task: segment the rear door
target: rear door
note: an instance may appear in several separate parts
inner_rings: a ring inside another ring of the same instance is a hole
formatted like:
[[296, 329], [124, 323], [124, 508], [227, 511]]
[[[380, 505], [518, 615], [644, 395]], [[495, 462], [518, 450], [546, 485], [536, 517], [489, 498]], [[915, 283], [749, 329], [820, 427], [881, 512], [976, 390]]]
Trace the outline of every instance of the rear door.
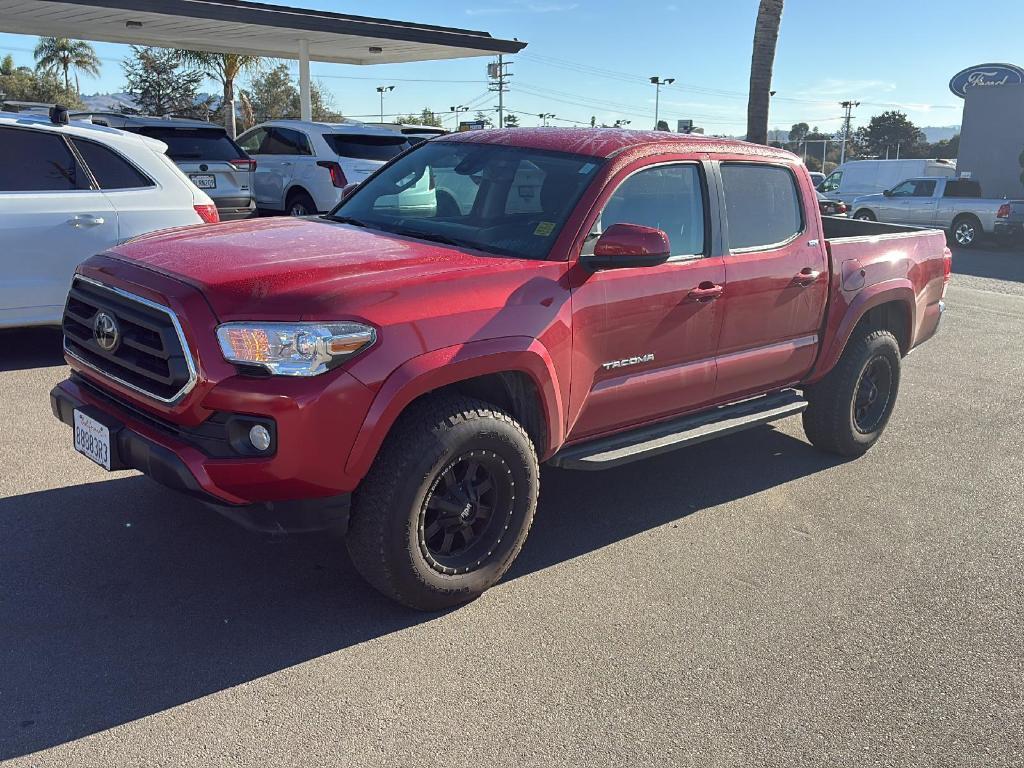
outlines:
[[174, 126], [142, 127], [138, 132], [165, 142], [168, 146], [167, 155], [185, 172], [195, 186], [207, 193], [213, 200], [219, 209], [247, 208], [252, 198], [251, 163], [246, 153], [220, 128], [198, 128]]
[[811, 368], [817, 352], [828, 291], [828, 269], [812, 187], [789, 165], [739, 160], [722, 162], [718, 166], [728, 252], [725, 262], [726, 289], [720, 304], [723, 317], [719, 347], [716, 401], [725, 402], [799, 381]]
[[0, 326], [59, 322], [66, 296], [74, 270], [81, 261], [116, 244], [118, 237], [117, 215], [104, 194], [93, 186], [89, 177], [62, 136], [54, 132], [24, 128], [0, 127], [0, 145], [5, 150], [0, 165], [0, 277]]
[[573, 288], [573, 361], [569, 438], [575, 440], [681, 413], [711, 402], [714, 396], [717, 346], [723, 311], [714, 294], [724, 288], [725, 264], [710, 222], [717, 216], [717, 205], [709, 200], [705, 163], [685, 160], [653, 161], [649, 158], [627, 167], [609, 184], [600, 213], [582, 252], [591, 253], [599, 232], [615, 223], [630, 223], [656, 227], [668, 234], [672, 256], [667, 263], [654, 267], [611, 269], [591, 273], [579, 267], [579, 284]]

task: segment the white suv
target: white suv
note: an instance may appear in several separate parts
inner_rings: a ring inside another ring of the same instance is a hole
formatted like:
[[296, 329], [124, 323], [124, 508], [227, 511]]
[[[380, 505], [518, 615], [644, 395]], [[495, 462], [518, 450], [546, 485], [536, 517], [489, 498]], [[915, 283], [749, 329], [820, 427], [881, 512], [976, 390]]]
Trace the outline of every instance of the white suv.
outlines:
[[[329, 211], [340, 201], [343, 187], [362, 181], [386, 162], [410, 147], [409, 139], [397, 132], [360, 123], [327, 123], [292, 120], [274, 120], [257, 125], [239, 136], [237, 143], [257, 162], [254, 185], [257, 206], [263, 210], [280, 211], [299, 216]], [[424, 180], [422, 194], [426, 196], [428, 181]]]
[[81, 261], [124, 241], [155, 230], [219, 220], [212, 199], [195, 187], [166, 155], [164, 142], [88, 123], [61, 123], [62, 118], [0, 112], [0, 244], [0, 327], [59, 325], [74, 270]]

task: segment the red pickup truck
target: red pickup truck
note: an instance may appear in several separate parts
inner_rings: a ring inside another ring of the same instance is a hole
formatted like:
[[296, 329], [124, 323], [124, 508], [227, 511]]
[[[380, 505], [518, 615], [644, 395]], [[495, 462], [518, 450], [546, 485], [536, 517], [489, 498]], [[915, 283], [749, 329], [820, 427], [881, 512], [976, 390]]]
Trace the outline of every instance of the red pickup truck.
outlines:
[[308, 218], [277, 218], [182, 229], [144, 237], [84, 262], [73, 281], [62, 324], [71, 376], [50, 394], [53, 413], [74, 428], [75, 448], [108, 470], [131, 468], [205, 501], [251, 528], [294, 531], [346, 525], [350, 558], [372, 586], [408, 606], [432, 610], [473, 599], [502, 577], [524, 543], [538, 500], [540, 463], [585, 470], [605, 469], [798, 413], [813, 445], [848, 457], [862, 454], [879, 438], [894, 408], [903, 357], [937, 331], [952, 260], [942, 232], [821, 217], [811, 179], [797, 157], [780, 149], [696, 136], [598, 129], [513, 129], [470, 132], [425, 142], [398, 157], [345, 195], [331, 215]]

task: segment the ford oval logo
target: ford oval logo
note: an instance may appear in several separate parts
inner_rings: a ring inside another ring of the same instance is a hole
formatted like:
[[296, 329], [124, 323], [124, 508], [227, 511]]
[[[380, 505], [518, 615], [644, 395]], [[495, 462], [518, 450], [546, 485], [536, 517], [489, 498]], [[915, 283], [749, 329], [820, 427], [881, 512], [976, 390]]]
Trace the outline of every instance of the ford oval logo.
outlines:
[[112, 353], [117, 347], [120, 341], [120, 329], [116, 319], [111, 315], [104, 311], [100, 311], [95, 317], [93, 325], [93, 333], [94, 339], [99, 347], [105, 352]]
[[1024, 69], [1014, 65], [993, 63], [973, 66], [963, 70], [955, 75], [950, 81], [949, 85], [951, 92], [964, 99], [968, 89], [979, 87], [993, 87], [1024, 84]]

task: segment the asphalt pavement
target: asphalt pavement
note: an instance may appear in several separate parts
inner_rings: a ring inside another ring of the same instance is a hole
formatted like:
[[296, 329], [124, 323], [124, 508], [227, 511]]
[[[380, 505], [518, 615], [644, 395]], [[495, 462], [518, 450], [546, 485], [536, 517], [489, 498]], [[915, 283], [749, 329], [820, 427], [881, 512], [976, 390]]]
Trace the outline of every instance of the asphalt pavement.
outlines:
[[812, 449], [795, 419], [600, 474], [544, 469], [537, 521], [513, 572], [479, 601], [440, 615], [415, 614], [391, 604], [361, 582], [335, 539], [325, 536], [274, 537], [251, 534], [134, 473], [107, 474], [72, 451], [70, 430], [51, 416], [46, 394], [66, 373], [54, 331], [0, 332], [0, 760], [15, 766], [632, 766], [1017, 766], [1024, 764], [1024, 437], [1024, 251], [990, 249], [958, 254], [941, 333], [907, 358], [897, 411], [881, 443], [862, 459], [846, 463]]

